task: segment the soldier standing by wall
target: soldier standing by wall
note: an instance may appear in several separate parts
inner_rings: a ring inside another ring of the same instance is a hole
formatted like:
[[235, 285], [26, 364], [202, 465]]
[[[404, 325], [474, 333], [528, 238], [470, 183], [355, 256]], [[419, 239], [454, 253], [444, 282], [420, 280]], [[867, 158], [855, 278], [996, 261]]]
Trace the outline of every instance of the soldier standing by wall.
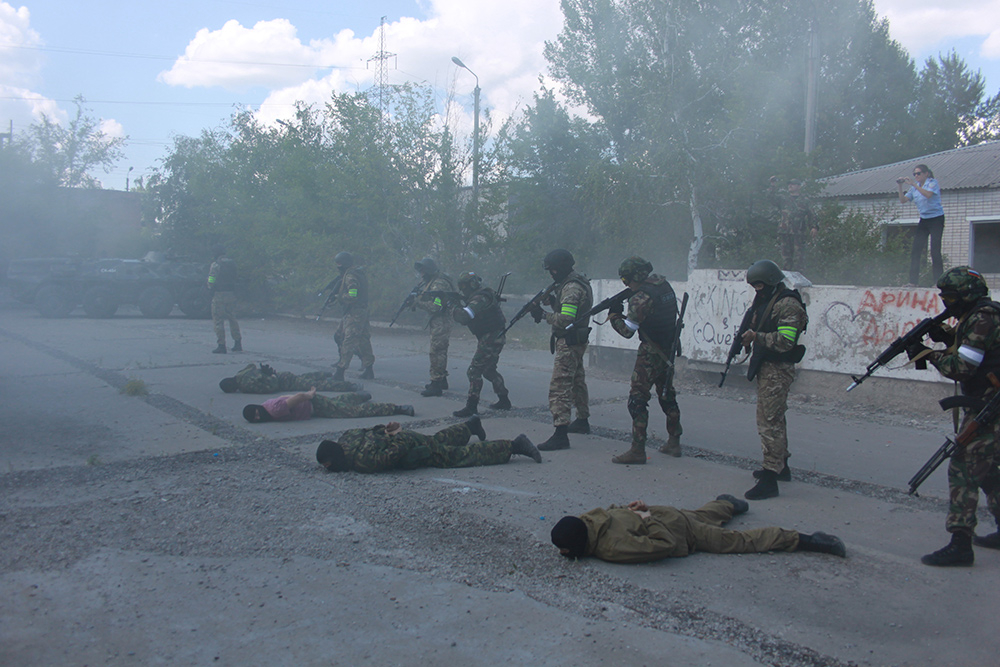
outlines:
[[[584, 357], [587, 349], [590, 326], [573, 327], [568, 333], [566, 327], [592, 308], [593, 294], [589, 280], [583, 275], [573, 270], [575, 259], [566, 249], [555, 249], [545, 256], [543, 266], [553, 279], [555, 286], [549, 293], [547, 303], [555, 312], [545, 312], [537, 302], [530, 311], [537, 324], [544, 319], [552, 328], [550, 346], [555, 356], [549, 391], [549, 405], [556, 431], [549, 439], [539, 445], [540, 450], [547, 451], [570, 448], [568, 433], [589, 433], [589, 396], [585, 378]], [[571, 423], [572, 408], [576, 407], [577, 419]]]
[[632, 441], [630, 450], [611, 459], [616, 464], [646, 464], [645, 449], [649, 416], [648, 403], [651, 397], [650, 389], [655, 385], [660, 406], [666, 416], [668, 441], [659, 451], [675, 457], [681, 457], [680, 435], [683, 431], [680, 421], [680, 413], [672, 380], [673, 376], [668, 350], [674, 343], [678, 312], [676, 297], [670, 284], [661, 276], [652, 273], [653, 266], [641, 257], [633, 256], [623, 261], [619, 269], [619, 275], [625, 285], [636, 293], [628, 299], [628, 315], [624, 315], [624, 303], [612, 304], [608, 316], [615, 331], [626, 338], [630, 338], [638, 331], [640, 342], [632, 376], [627, 410], [632, 418]]
[[[954, 341], [947, 349], [930, 351], [926, 357], [943, 376], [960, 382], [963, 396], [987, 401], [996, 390], [988, 379], [990, 373], [1000, 377], [1000, 304], [990, 300], [988, 287], [982, 275], [968, 267], [955, 267], [944, 273], [937, 282], [941, 298], [952, 316], [959, 318]], [[982, 426], [964, 446], [958, 447], [950, 459], [948, 469], [950, 504], [945, 527], [951, 535], [951, 542], [940, 550], [922, 557], [923, 564], [934, 566], [971, 566], [974, 562], [973, 542], [978, 546], [1000, 550], [1000, 531], [981, 537], [975, 537], [979, 489], [986, 495], [988, 508], [1000, 527], [1000, 452], [997, 448], [1000, 421]], [[977, 416], [978, 408], [966, 408], [959, 433]], [[906, 351], [911, 358], [926, 350], [921, 343]]]
[[230, 333], [234, 341], [232, 351], [237, 352], [242, 352], [240, 328], [235, 316], [237, 270], [234, 262], [226, 256], [224, 247], [216, 244], [213, 248], [213, 259], [207, 280], [207, 286], [212, 294], [211, 311], [214, 329], [218, 344], [212, 353], [223, 354], [227, 353], [225, 323], [229, 321]]
[[344, 308], [344, 313], [335, 337], [339, 347], [340, 355], [334, 375], [334, 380], [344, 380], [344, 373], [355, 354], [360, 358], [363, 368], [360, 378], [365, 379], [374, 379], [373, 366], [375, 358], [371, 347], [368, 302], [368, 281], [362, 266], [355, 266], [355, 259], [351, 253], [344, 251], [335, 255], [335, 262], [341, 275], [341, 279], [336, 299]]
[[746, 499], [757, 500], [779, 496], [778, 480], [789, 480], [787, 427], [785, 417], [788, 393], [795, 376], [794, 364], [801, 360], [806, 348], [796, 343], [809, 322], [805, 307], [798, 292], [783, 285], [784, 274], [771, 260], [759, 260], [747, 270], [747, 282], [757, 291], [751, 307], [752, 314], [748, 329], [741, 334], [744, 347], [753, 349], [747, 376], [749, 380], [757, 379], [757, 425], [763, 452], [763, 468], [753, 473], [758, 482], [744, 494]]
[[779, 210], [778, 238], [782, 264], [787, 270], [804, 271], [806, 266], [806, 248], [808, 243], [815, 240], [818, 234], [818, 225], [809, 200], [801, 191], [802, 181], [798, 179], [790, 179], [787, 184], [787, 190], [783, 193], [776, 193], [774, 189], [777, 182], [777, 177], [770, 177], [770, 190]]
[[455, 291], [455, 287], [450, 277], [443, 273], [432, 258], [427, 257], [414, 264], [415, 270], [421, 275], [424, 285], [421, 295], [414, 301], [414, 306], [430, 313], [429, 327], [430, 331], [430, 381], [421, 393], [422, 396], [441, 396], [444, 390], [448, 388], [447, 377], [447, 356], [450, 340], [452, 321], [451, 313], [447, 311], [441, 297], [430, 297], [426, 293], [432, 291]]
[[482, 286], [482, 279], [475, 272], [465, 272], [458, 278], [458, 288], [468, 304], [464, 307], [456, 307], [452, 313], [455, 321], [468, 327], [477, 338], [477, 347], [467, 372], [469, 387], [466, 407], [453, 413], [457, 417], [472, 417], [477, 411], [484, 378], [490, 381], [499, 400], [489, 406], [493, 409], [509, 410], [511, 405], [504, 379], [497, 369], [498, 361], [506, 340], [504, 333], [506, 322], [496, 293], [492, 288]]

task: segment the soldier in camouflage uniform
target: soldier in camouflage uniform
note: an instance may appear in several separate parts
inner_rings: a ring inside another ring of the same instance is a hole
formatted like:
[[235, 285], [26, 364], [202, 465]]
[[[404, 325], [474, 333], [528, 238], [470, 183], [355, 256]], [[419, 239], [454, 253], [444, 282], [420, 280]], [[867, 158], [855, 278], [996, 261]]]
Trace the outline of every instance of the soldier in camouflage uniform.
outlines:
[[360, 378], [365, 379], [374, 379], [373, 366], [375, 359], [372, 349], [370, 337], [368, 301], [368, 282], [363, 267], [355, 265], [354, 257], [348, 252], [339, 252], [334, 259], [341, 276], [336, 300], [344, 309], [344, 314], [335, 337], [340, 353], [334, 376], [335, 380], [344, 380], [344, 373], [355, 354], [360, 358], [363, 368]]
[[482, 279], [475, 272], [465, 272], [458, 280], [459, 291], [466, 300], [466, 306], [455, 307], [453, 314], [455, 321], [468, 327], [477, 338], [477, 347], [467, 372], [469, 387], [466, 407], [452, 414], [459, 417], [472, 417], [477, 411], [484, 378], [490, 381], [499, 400], [489, 406], [493, 409], [509, 410], [511, 405], [504, 379], [497, 369], [498, 361], [506, 340], [504, 333], [506, 319], [501, 309], [499, 299], [494, 289], [482, 286]]
[[[537, 303], [530, 312], [537, 324], [544, 319], [552, 328], [550, 346], [555, 356], [549, 391], [549, 406], [555, 428], [555, 433], [538, 447], [544, 451], [563, 449], [570, 447], [568, 433], [589, 433], [589, 396], [585, 378], [584, 357], [587, 349], [590, 327], [585, 325], [572, 328], [568, 333], [565, 328], [593, 307], [593, 295], [589, 280], [583, 275], [573, 270], [575, 259], [566, 249], [556, 249], [547, 254], [542, 265], [550, 274], [554, 282], [545, 302], [554, 312], [547, 312]], [[577, 419], [571, 422], [572, 408], [576, 407]]]
[[423, 281], [421, 293], [414, 302], [414, 306], [430, 313], [428, 327], [430, 331], [430, 382], [420, 394], [424, 396], [441, 396], [444, 390], [448, 388], [447, 377], [447, 356], [450, 340], [452, 321], [451, 314], [440, 296], [432, 297], [425, 293], [434, 291], [445, 292], [455, 292], [455, 287], [450, 277], [443, 273], [432, 258], [428, 257], [414, 264], [415, 270], [419, 272]]
[[211, 308], [214, 330], [217, 337], [217, 346], [212, 353], [223, 354], [227, 353], [225, 323], [229, 321], [230, 333], [234, 341], [232, 351], [237, 352], [242, 351], [240, 327], [235, 316], [236, 297], [235, 292], [237, 277], [237, 270], [234, 262], [225, 256], [225, 250], [220, 244], [213, 248], [213, 260], [206, 283], [212, 295]]
[[801, 191], [802, 181], [798, 179], [789, 179], [786, 191], [780, 194], [775, 192], [776, 177], [771, 177], [771, 192], [779, 212], [778, 239], [783, 266], [788, 270], [803, 271], [806, 264], [806, 251], [807, 243], [814, 240], [818, 234], [818, 225], [809, 200]]
[[251, 423], [274, 421], [296, 421], [309, 419], [313, 417], [326, 418], [356, 418], [401, 415], [414, 416], [414, 406], [370, 402], [371, 394], [367, 392], [359, 392], [345, 393], [333, 399], [316, 393], [315, 386], [308, 391], [274, 398], [259, 404], [251, 404], [244, 407], [243, 414], [244, 418]]
[[[956, 267], [945, 272], [937, 282], [941, 297], [950, 315], [959, 319], [953, 342], [947, 349], [927, 352], [926, 357], [944, 377], [960, 382], [963, 395], [978, 404], [990, 399], [996, 390], [989, 379], [989, 373], [1000, 378], [1000, 304], [990, 300], [988, 286], [980, 274], [968, 267]], [[950, 504], [945, 527], [951, 535], [951, 542], [943, 548], [922, 558], [924, 564], [936, 566], [968, 566], [974, 563], [973, 542], [978, 546], [1000, 550], [1000, 531], [981, 537], [975, 536], [979, 490], [985, 493], [989, 511], [1000, 526], [1000, 451], [997, 444], [1000, 433], [1000, 420], [982, 426], [964, 447], [959, 447], [950, 459], [948, 470]], [[978, 407], [965, 407], [960, 433], [979, 412]], [[911, 358], [928, 349], [921, 344], [906, 350]]]
[[628, 302], [628, 313], [626, 317], [623, 303], [613, 304], [609, 311], [609, 319], [614, 330], [626, 338], [630, 338], [638, 331], [640, 342], [631, 381], [628, 408], [632, 420], [632, 441], [630, 450], [612, 459], [615, 464], [646, 464], [645, 449], [649, 416], [648, 403], [651, 397], [650, 389], [655, 385], [660, 406], [666, 416], [668, 442], [659, 451], [677, 457], [681, 456], [680, 436], [682, 432], [679, 409], [673, 384], [673, 362], [669, 360], [669, 351], [674, 342], [678, 309], [675, 295], [669, 283], [661, 276], [652, 273], [652, 265], [641, 257], [634, 256], [624, 260], [619, 269], [619, 275], [625, 285], [634, 292]]
[[[431, 436], [403, 429], [395, 422], [370, 428], [348, 430], [337, 441], [323, 440], [317, 451], [317, 461], [331, 472], [355, 471], [362, 473], [374, 473], [396, 469], [413, 469], [421, 467], [454, 468], [502, 464], [508, 462], [512, 454], [527, 456], [540, 464], [542, 456], [524, 433], [512, 440], [485, 441], [485, 432], [478, 417], [474, 417], [467, 422], [452, 425]], [[469, 443], [473, 434], [478, 436], [480, 442]]]
[[743, 333], [742, 342], [747, 349], [753, 348], [747, 376], [749, 380], [757, 379], [757, 427], [762, 442], [763, 468], [753, 473], [758, 482], [744, 494], [751, 501], [779, 496], [778, 480], [790, 480], [790, 471], [787, 465], [788, 453], [787, 427], [785, 417], [788, 393], [795, 376], [794, 364], [801, 360], [806, 348], [798, 344], [799, 336], [805, 331], [808, 321], [805, 306], [798, 291], [786, 288], [783, 283], [784, 275], [777, 265], [766, 259], [752, 264], [747, 273], [747, 282], [757, 291], [751, 307], [752, 315], [749, 329]]
[[268, 365], [249, 364], [232, 377], [225, 378], [218, 384], [225, 393], [267, 394], [283, 392], [302, 392], [316, 386], [317, 391], [334, 392], [356, 392], [364, 389], [360, 384], [334, 380], [331, 372], [312, 372], [299, 375], [289, 372], [276, 372]]

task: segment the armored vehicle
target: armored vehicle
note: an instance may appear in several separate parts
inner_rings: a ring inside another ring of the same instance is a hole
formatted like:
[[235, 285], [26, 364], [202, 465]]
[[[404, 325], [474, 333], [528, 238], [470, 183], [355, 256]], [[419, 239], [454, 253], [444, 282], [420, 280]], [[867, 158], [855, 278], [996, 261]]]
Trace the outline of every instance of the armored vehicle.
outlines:
[[163, 252], [149, 252], [142, 260], [124, 259], [107, 259], [85, 260], [69, 257], [11, 260], [8, 266], [7, 283], [15, 297], [24, 303], [33, 303], [43, 317], [65, 317], [80, 305], [89, 317], [104, 318], [113, 316], [121, 305], [136, 305], [144, 316], [154, 318], [167, 318], [176, 304], [185, 315], [194, 318], [210, 317], [211, 296], [206, 286], [208, 264], [168, 258]]

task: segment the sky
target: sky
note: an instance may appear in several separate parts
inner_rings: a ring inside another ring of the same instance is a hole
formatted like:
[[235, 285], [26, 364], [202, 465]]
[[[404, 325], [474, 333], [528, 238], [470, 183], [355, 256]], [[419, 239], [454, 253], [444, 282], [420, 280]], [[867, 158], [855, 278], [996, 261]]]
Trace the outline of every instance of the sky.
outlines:
[[[547, 74], [543, 43], [556, 37], [563, 23], [558, 0], [373, 0], [363, 2], [301, 0], [172, 0], [168, 2], [137, 2], [133, 0], [30, 0], [22, 4], [0, 0], [0, 132], [22, 132], [42, 114], [64, 124], [75, 111], [73, 99], [82, 94], [90, 115], [99, 118], [106, 134], [128, 138], [124, 159], [109, 173], [94, 173], [106, 188], [121, 189], [158, 167], [178, 136], [197, 136], [202, 130], [222, 127], [236, 108], [250, 108], [267, 124], [291, 116], [295, 100], [323, 104], [333, 92], [364, 91], [371, 87], [379, 64], [380, 38], [384, 37], [385, 64], [388, 83], [411, 82], [433, 86], [442, 109], [450, 103], [460, 132], [471, 133], [472, 94], [478, 78], [483, 105], [499, 120], [529, 104]], [[921, 66], [925, 59], [954, 50], [986, 79], [988, 96], [1000, 92], [1000, 0], [874, 0], [876, 11], [889, 20], [890, 33]], [[457, 55], [469, 69], [461, 69], [451, 61]]]

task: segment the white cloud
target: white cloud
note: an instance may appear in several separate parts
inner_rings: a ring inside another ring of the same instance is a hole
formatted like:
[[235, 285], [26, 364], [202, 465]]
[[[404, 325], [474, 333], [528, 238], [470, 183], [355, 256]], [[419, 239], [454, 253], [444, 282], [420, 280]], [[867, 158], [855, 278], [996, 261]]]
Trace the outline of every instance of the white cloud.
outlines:
[[1000, 0], [952, 0], [946, 3], [939, 0], [875, 0], [874, 5], [877, 13], [889, 19], [891, 36], [913, 55], [934, 52], [941, 43], [952, 39], [966, 37], [983, 37], [984, 41], [981, 52], [985, 57], [1000, 58]]
[[99, 130], [108, 137], [115, 138], [125, 137], [124, 128], [120, 122], [114, 119], [101, 119], [99, 126]]
[[[483, 107], [490, 106], [499, 119], [529, 101], [546, 66], [542, 53], [544, 41], [554, 39], [563, 23], [558, 0], [508, 0], [504, 2], [469, 2], [465, 0], [431, 0], [426, 20], [405, 17], [385, 25], [385, 49], [395, 56], [386, 62], [389, 83], [408, 81], [430, 85], [442, 90], [453, 89], [460, 102], [470, 100], [476, 79], [450, 62], [452, 56], [459, 56], [479, 78]], [[161, 80], [172, 85], [238, 88], [260, 85], [272, 88], [258, 116], [266, 122], [291, 115], [291, 104], [300, 99], [308, 103], [325, 103], [332, 93], [369, 89], [375, 78], [380, 39], [379, 27], [361, 38], [347, 29], [330, 40], [315, 40], [304, 46], [298, 38], [295, 26], [283, 19], [258, 23], [250, 30], [231, 20], [218, 31], [200, 30], [170, 71], [160, 74]], [[232, 63], [236, 61], [340, 66], [319, 77], [309, 68], [280, 68]], [[200, 60], [231, 61], [227, 64], [194, 62]]]

